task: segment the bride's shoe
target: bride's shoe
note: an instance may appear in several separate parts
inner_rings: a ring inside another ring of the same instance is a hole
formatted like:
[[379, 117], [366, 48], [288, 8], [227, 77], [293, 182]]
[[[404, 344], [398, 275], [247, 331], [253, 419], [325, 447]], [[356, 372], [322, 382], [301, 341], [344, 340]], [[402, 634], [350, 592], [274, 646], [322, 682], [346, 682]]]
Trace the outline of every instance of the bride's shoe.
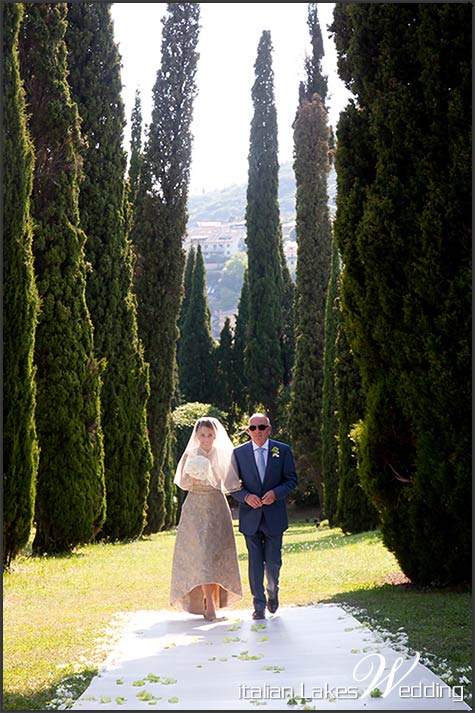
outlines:
[[214, 605], [212, 609], [208, 607], [208, 603], [206, 598], [204, 598], [204, 618], [208, 621], [214, 621], [217, 619], [215, 610]]

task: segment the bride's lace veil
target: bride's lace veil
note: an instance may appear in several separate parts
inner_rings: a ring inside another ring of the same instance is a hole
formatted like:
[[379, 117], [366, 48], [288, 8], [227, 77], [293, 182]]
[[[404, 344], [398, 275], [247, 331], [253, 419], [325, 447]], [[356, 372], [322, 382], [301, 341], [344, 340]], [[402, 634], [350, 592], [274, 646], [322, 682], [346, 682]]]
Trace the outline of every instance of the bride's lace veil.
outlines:
[[207, 455], [213, 468], [209, 484], [225, 493], [233, 492], [241, 488], [241, 483], [232, 460], [234, 446], [225, 429], [217, 418], [206, 416], [197, 420], [194, 426], [193, 431], [186, 447], [178, 463], [174, 483], [183, 489], [190, 490], [192, 482], [186, 471], [186, 462], [189, 456], [198, 454], [202, 455], [206, 452], [201, 450], [198, 438], [198, 430], [202, 427], [212, 428], [216, 435], [211, 451]]

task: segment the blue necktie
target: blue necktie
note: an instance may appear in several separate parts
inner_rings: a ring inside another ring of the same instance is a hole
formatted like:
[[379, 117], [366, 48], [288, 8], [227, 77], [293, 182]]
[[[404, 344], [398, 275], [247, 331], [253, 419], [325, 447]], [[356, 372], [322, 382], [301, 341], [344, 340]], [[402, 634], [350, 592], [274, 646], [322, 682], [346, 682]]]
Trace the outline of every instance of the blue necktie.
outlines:
[[261, 481], [262, 482], [263, 482], [265, 475], [265, 469], [264, 448], [261, 447], [257, 449], [257, 465]]

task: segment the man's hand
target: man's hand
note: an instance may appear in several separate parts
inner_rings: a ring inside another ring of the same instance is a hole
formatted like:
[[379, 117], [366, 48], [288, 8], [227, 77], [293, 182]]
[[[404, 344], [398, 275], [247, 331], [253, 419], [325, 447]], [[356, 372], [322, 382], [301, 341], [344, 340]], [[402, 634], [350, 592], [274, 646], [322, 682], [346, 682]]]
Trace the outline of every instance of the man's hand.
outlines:
[[248, 505], [254, 509], [260, 508], [262, 505], [261, 499], [255, 494], [250, 494], [246, 495], [245, 501]]
[[269, 505], [273, 504], [276, 500], [276, 496], [273, 490], [271, 490], [266, 492], [263, 496], [260, 502], [264, 505]]

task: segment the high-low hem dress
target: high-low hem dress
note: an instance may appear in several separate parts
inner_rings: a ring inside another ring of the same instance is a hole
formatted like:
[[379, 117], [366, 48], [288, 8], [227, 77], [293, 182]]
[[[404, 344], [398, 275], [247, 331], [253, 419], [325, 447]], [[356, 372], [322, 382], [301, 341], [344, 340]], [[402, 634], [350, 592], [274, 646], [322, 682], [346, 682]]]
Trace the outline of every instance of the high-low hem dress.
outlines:
[[205, 614], [202, 584], [215, 584], [213, 598], [216, 609], [227, 607], [243, 598], [241, 581], [231, 511], [226, 498], [221, 491], [209, 485], [194, 483], [183, 504], [177, 531], [172, 568], [170, 604], [177, 609], [196, 614]]

